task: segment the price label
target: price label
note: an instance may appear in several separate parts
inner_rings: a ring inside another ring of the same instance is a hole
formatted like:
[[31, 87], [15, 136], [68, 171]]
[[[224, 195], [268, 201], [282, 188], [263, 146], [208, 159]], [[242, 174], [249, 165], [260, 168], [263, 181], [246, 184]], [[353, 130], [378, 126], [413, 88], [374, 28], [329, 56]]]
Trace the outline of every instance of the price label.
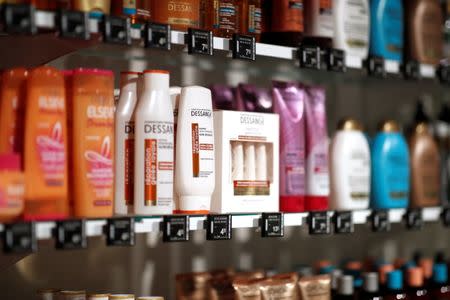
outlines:
[[284, 235], [284, 217], [282, 213], [264, 213], [262, 214], [261, 223], [261, 231], [262, 237], [283, 237]]
[[331, 231], [330, 218], [327, 211], [322, 211], [320, 212], [310, 212], [308, 218], [309, 230], [309, 234], [312, 235], [323, 235], [330, 234]]
[[65, 38], [70, 38], [86, 40], [90, 40], [89, 21], [89, 12], [75, 11], [61, 10], [59, 13], [58, 25], [59, 29], [60, 37]]
[[5, 224], [4, 233], [4, 239], [3, 248], [5, 253], [24, 253], [33, 252], [37, 251], [37, 245], [36, 228], [35, 223], [31, 222], [29, 223], [28, 222], [24, 223]]
[[352, 212], [348, 211], [343, 211], [345, 212], [335, 212], [334, 217], [333, 216], [334, 223], [335, 233], [340, 234], [344, 234], [353, 233], [354, 231], [353, 215]]
[[213, 55], [213, 36], [212, 31], [202, 30], [189, 28], [188, 31], [186, 43], [188, 47], [188, 53], [190, 54]]
[[444, 208], [441, 214], [441, 218], [444, 226], [446, 227], [450, 227], [450, 208], [446, 207], [448, 208]]
[[163, 216], [163, 229], [162, 227], [163, 234], [163, 242], [172, 242], [189, 241], [189, 216], [181, 216], [175, 215], [173, 216]]
[[316, 46], [308, 45], [302, 45], [299, 49], [299, 53], [300, 67], [304, 68], [311, 69], [319, 70], [321, 67], [321, 51], [320, 47]]
[[256, 42], [255, 37], [236, 34], [233, 34], [232, 45], [232, 57], [235, 59], [240, 59], [254, 61], [256, 57]]
[[441, 64], [438, 68], [437, 73], [439, 79], [442, 84], [450, 84], [450, 66], [448, 65]]
[[120, 218], [114, 218], [108, 219], [105, 230], [106, 236], [106, 241], [108, 246], [133, 246], [135, 243], [135, 222], [134, 218], [126, 217]]
[[3, 12], [4, 14], [4, 19], [5, 31], [11, 34], [37, 34], [36, 16], [36, 10], [34, 6], [29, 4], [4, 4]]
[[404, 217], [407, 229], [412, 230], [419, 230], [423, 228], [423, 223], [422, 210], [420, 209], [411, 209], [406, 212], [406, 213]]
[[125, 45], [131, 45], [131, 23], [130, 18], [125, 18], [113, 16], [105, 15], [103, 23], [103, 32], [104, 42]]
[[328, 49], [327, 54], [327, 67], [329, 71], [340, 72], [342, 72], [341, 73], [346, 71], [346, 60], [345, 51], [338, 49], [330, 48], [332, 49]]
[[206, 222], [206, 240], [230, 240], [232, 237], [232, 216], [228, 214], [222, 215], [208, 215]]
[[368, 73], [371, 76], [379, 78], [386, 78], [385, 62], [383, 58], [381, 57], [374, 56], [370, 56], [366, 62]]
[[87, 241], [85, 225], [85, 220], [67, 220], [63, 221], [56, 221], [55, 238], [55, 247], [58, 249], [83, 249], [87, 247]]
[[421, 76], [420, 71], [420, 66], [419, 62], [415, 60], [410, 60], [412, 61], [409, 61], [402, 66], [403, 76], [404, 74], [405, 79], [413, 80], [417, 80], [420, 79]]
[[171, 50], [171, 29], [170, 25], [166, 24], [156, 23], [147, 23], [145, 29], [145, 40], [144, 38], [146, 48], [154, 48], [167, 50]]
[[370, 215], [371, 221], [372, 231], [375, 232], [386, 232], [390, 231], [391, 226], [390, 224], [388, 211], [384, 210], [378, 210], [380, 211], [375, 211]]

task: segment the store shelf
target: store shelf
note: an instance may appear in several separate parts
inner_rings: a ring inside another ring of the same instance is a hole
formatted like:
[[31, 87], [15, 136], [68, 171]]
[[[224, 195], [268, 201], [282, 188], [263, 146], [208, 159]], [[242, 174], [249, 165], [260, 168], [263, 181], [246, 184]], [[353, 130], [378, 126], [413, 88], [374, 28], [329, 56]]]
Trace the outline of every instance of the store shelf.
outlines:
[[[258, 56], [297, 61], [298, 59], [298, 50], [295, 48], [260, 43], [256, 43], [256, 55]], [[36, 11], [36, 23], [38, 28], [49, 29], [56, 29], [56, 15], [54, 12], [42, 11]], [[231, 51], [231, 44], [229, 39], [214, 37], [213, 40], [213, 46], [214, 50], [225, 51]], [[364, 63], [361, 58], [354, 56], [346, 55], [346, 66], [350, 69], [364, 69]], [[435, 67], [430, 65], [420, 65], [420, 74], [422, 78], [433, 78], [436, 76]], [[172, 30], [170, 40], [173, 45], [185, 45], [185, 32], [173, 31]], [[401, 70], [399, 62], [387, 60], [385, 63], [385, 69], [388, 74], [400, 74]], [[89, 29], [91, 33], [100, 33], [101, 29], [100, 24], [100, 20], [96, 19], [90, 19], [89, 24]], [[131, 31], [131, 36], [133, 40], [140, 40], [142, 35], [140, 29], [132, 28]]]

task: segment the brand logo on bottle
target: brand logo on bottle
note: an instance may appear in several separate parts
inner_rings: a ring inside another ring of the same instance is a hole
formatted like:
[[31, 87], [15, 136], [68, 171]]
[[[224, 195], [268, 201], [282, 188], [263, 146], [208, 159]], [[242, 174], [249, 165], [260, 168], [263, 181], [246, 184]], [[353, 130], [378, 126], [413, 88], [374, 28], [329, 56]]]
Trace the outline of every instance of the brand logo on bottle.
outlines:
[[243, 124], [260, 125], [264, 125], [264, 117], [256, 115], [246, 114], [241, 114], [240, 119], [240, 123]]
[[126, 124], [125, 125], [125, 134], [134, 134], [134, 122], [130, 122]]
[[188, 3], [179, 3], [169, 2], [168, 5], [168, 10], [170, 11], [187, 12], [192, 12], [193, 10], [192, 5], [191, 5]]
[[191, 116], [200, 117], [206, 117], [211, 118], [212, 112], [211, 114], [211, 110], [205, 109], [192, 109], [191, 112]]
[[87, 108], [87, 117], [90, 119], [112, 119], [114, 116], [114, 108], [110, 106], [101, 106], [89, 105]]
[[173, 134], [174, 130], [173, 129], [173, 124], [163, 123], [156, 123], [154, 124], [145, 124], [144, 127], [144, 131], [145, 133], [164, 134]]
[[38, 100], [38, 102], [39, 110], [44, 111], [63, 111], [64, 109], [64, 99], [60, 97], [52, 97], [40, 96]]

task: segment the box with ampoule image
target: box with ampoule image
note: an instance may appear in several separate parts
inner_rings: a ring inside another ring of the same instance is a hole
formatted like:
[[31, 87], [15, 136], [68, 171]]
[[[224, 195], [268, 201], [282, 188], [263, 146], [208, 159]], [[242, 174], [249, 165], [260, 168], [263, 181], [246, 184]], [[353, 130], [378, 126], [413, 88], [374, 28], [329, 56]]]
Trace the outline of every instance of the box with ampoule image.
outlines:
[[217, 213], [242, 213], [265, 212], [277, 212], [279, 208], [279, 116], [275, 114], [232, 111], [214, 111], [215, 150], [216, 182], [212, 202], [211, 211]]

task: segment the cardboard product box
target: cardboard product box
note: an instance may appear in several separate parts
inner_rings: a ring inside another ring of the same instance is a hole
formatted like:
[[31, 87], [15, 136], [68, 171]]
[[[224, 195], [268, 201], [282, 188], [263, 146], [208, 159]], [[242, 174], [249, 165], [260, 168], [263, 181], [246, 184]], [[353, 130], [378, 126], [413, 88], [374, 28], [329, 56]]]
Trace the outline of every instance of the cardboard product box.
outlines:
[[214, 111], [215, 144], [216, 150], [215, 162], [216, 166], [216, 183], [212, 200], [211, 211], [217, 213], [242, 213], [265, 212], [279, 212], [279, 116], [275, 114], [242, 112], [236, 111]]

